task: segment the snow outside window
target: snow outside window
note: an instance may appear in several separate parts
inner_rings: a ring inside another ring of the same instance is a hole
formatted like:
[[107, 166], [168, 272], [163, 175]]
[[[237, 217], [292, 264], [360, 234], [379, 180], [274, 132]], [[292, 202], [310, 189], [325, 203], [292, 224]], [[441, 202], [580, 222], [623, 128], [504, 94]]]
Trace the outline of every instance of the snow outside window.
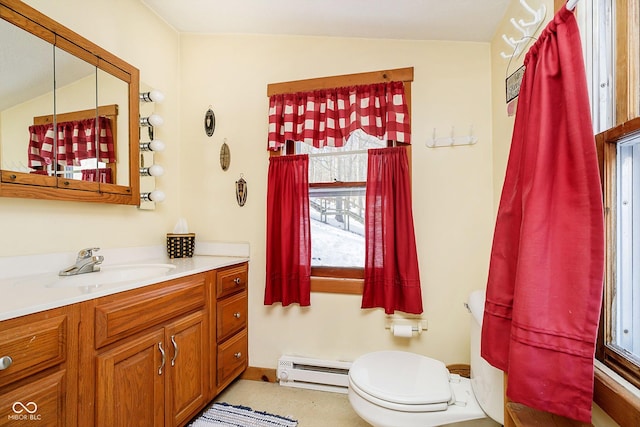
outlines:
[[296, 154], [309, 154], [309, 187], [312, 252], [312, 267], [329, 267], [364, 268], [365, 247], [364, 228], [367, 167], [367, 149], [386, 147], [386, 142], [368, 135], [361, 131], [355, 131], [342, 148], [324, 147], [319, 149], [304, 143], [296, 143]]

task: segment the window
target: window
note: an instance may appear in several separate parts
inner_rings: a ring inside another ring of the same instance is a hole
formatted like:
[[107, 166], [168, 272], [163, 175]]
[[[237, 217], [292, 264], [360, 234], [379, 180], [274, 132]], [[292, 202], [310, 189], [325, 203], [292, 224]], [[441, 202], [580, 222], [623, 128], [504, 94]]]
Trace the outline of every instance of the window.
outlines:
[[[578, 10], [581, 19], [581, 29], [584, 40], [587, 74], [590, 80], [594, 127], [600, 160], [605, 211], [606, 261], [605, 288], [596, 357], [608, 368], [640, 389], [640, 151], [640, 34], [640, 0], [584, 0]], [[621, 425], [636, 425], [640, 415], [640, 406], [630, 392], [597, 370], [596, 376], [594, 400]]]
[[594, 130], [597, 133], [612, 127], [614, 123], [615, 109], [614, 97], [615, 83], [613, 74], [614, 64], [614, 36], [613, 32], [614, 20], [613, 14], [615, 11], [613, 1], [592, 1], [588, 7], [577, 7], [577, 16], [580, 26], [583, 43], [583, 49], [587, 74], [589, 92], [591, 100], [591, 108]]
[[636, 386], [640, 388], [640, 265], [637, 260], [640, 253], [640, 120], [636, 119], [596, 136], [601, 147], [603, 161], [607, 255], [607, 269], [605, 284], [601, 338], [598, 348], [598, 358], [615, 371]]
[[616, 276], [614, 298], [613, 302], [617, 310], [611, 318], [610, 339], [608, 344], [618, 352], [628, 357], [636, 366], [640, 366], [640, 265], [634, 265], [634, 260], [640, 253], [640, 135], [636, 134], [622, 139], [617, 143], [616, 158], [616, 198], [615, 203], [616, 209], [615, 216], [617, 241], [616, 246]]
[[385, 147], [386, 143], [357, 129], [342, 148], [330, 147], [316, 148], [304, 143], [296, 143], [296, 154], [309, 154], [309, 189], [312, 247], [312, 274], [316, 276], [330, 276], [335, 274], [335, 269], [342, 269], [344, 274], [351, 269], [352, 276], [361, 278], [365, 259], [364, 223], [367, 163], [367, 149]]
[[[388, 143], [358, 130], [352, 133], [348, 141], [341, 148], [329, 147], [317, 148], [305, 143], [288, 141], [282, 152], [272, 152], [272, 155], [309, 153], [309, 190], [311, 223], [312, 273], [311, 291], [318, 292], [361, 294], [363, 287], [365, 248], [364, 229], [364, 219], [367, 159], [367, 149], [385, 147]], [[399, 81], [403, 81], [406, 101], [410, 112], [411, 84], [413, 77], [413, 68], [399, 69], [274, 84], [268, 85], [268, 96], [284, 93], [290, 93]], [[410, 146], [406, 147], [410, 156]]]

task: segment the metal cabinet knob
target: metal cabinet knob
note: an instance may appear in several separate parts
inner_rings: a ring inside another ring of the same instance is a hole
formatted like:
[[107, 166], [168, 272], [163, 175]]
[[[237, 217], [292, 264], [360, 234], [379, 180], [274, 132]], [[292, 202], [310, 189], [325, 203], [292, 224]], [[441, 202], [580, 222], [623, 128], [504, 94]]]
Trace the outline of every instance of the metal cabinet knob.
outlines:
[[234, 279], [234, 283], [237, 285], [239, 285], [241, 283], [241, 279], [238, 277]]
[[241, 317], [241, 313], [239, 312], [235, 312], [233, 315], [234, 318], [239, 319]]
[[12, 364], [13, 363], [13, 359], [9, 356], [4, 356], [0, 358], [0, 371], [3, 370], [8, 369]]
[[237, 360], [238, 359], [242, 356], [242, 353], [240, 352], [238, 352], [234, 354], [234, 356]]

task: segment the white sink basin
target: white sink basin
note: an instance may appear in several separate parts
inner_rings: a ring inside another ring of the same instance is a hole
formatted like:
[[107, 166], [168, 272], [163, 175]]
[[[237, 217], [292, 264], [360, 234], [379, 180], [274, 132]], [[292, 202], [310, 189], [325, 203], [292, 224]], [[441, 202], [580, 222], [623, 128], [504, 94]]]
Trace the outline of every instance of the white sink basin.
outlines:
[[56, 276], [51, 278], [51, 280], [45, 280], [44, 286], [49, 288], [72, 287], [79, 287], [96, 288], [101, 286], [146, 279], [164, 276], [176, 267], [175, 265], [159, 263], [160, 264], [127, 264], [109, 265], [101, 266], [101, 271], [70, 276]]

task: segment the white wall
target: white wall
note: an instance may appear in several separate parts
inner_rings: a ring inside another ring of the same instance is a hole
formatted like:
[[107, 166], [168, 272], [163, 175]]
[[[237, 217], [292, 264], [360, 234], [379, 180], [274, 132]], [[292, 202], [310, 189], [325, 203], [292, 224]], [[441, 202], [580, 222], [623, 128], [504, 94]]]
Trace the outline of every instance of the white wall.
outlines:
[[[471, 289], [484, 288], [492, 227], [491, 96], [489, 44], [375, 40], [311, 37], [182, 35], [182, 72], [182, 187], [184, 208], [200, 239], [241, 240], [251, 242], [250, 283], [250, 362], [252, 366], [275, 367], [279, 356], [286, 353], [333, 359], [351, 359], [367, 351], [391, 348], [412, 350], [442, 359], [448, 363], [468, 362], [468, 314], [462, 305]], [[412, 87], [414, 212], [425, 312], [430, 329], [419, 337], [408, 340], [395, 339], [384, 328], [384, 315], [381, 309], [361, 311], [359, 296], [312, 293], [311, 308], [263, 306], [265, 259], [266, 181], [269, 155], [266, 150], [268, 101], [266, 90], [268, 83], [403, 67], [415, 67], [415, 80]], [[476, 146], [432, 149], [424, 146], [435, 126], [440, 134], [448, 135], [452, 125], [458, 134], [467, 134], [471, 124], [479, 141]], [[248, 184], [248, 202], [240, 208], [235, 201], [234, 184], [242, 173]], [[203, 130], [204, 114], [210, 104], [216, 113], [217, 125], [214, 136], [208, 139]], [[231, 167], [224, 173], [219, 166], [219, 149], [226, 137], [231, 150]]]

